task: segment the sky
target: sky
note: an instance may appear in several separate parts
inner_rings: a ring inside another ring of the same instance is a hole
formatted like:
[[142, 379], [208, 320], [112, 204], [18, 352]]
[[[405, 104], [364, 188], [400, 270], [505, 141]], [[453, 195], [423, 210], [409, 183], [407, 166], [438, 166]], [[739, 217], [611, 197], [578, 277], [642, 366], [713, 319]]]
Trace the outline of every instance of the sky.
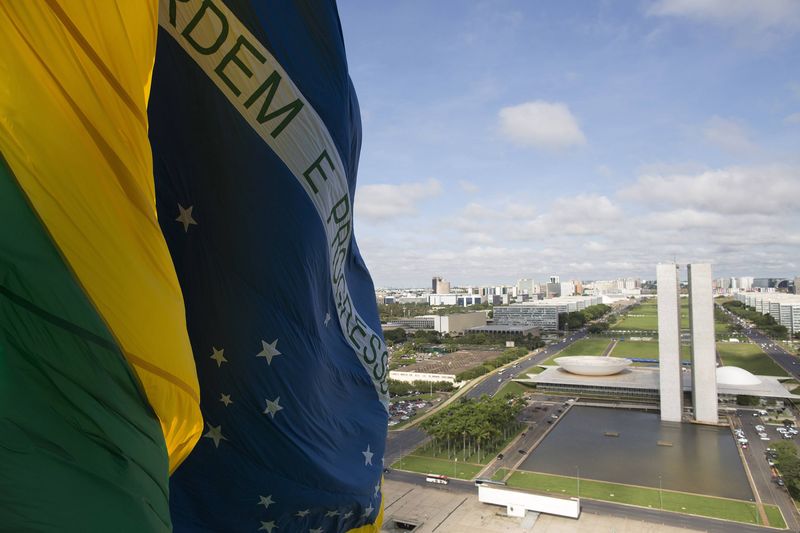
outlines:
[[711, 262], [715, 276], [800, 276], [800, 0], [493, 1], [339, 0], [339, 8], [350, 71], [361, 105], [363, 138], [355, 206], [355, 236], [377, 287], [429, 286], [431, 275], [440, 275], [458, 285], [515, 282], [518, 278], [607, 279], [632, 275], [652, 280], [657, 262]]

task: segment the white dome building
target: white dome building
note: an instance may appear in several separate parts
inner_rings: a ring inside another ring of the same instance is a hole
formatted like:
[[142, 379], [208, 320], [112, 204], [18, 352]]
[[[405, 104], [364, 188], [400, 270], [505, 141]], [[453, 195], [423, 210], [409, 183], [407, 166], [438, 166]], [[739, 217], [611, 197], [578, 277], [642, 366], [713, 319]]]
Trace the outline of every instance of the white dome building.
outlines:
[[608, 376], [620, 373], [633, 363], [631, 360], [626, 358], [599, 356], [565, 356], [554, 359], [554, 362], [563, 370], [573, 374], [588, 376]]
[[733, 366], [722, 366], [716, 368], [716, 379], [719, 386], [733, 387], [748, 386], [757, 386], [762, 384], [762, 380], [757, 376], [742, 368]]

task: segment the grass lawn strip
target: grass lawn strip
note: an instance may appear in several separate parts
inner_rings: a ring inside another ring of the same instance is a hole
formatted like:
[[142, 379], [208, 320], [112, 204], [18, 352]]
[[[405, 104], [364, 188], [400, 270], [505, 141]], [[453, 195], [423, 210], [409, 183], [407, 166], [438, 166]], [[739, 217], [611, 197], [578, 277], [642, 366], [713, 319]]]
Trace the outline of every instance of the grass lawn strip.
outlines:
[[506, 394], [523, 394], [526, 392], [530, 392], [536, 390], [531, 387], [517, 382], [511, 381], [507, 381], [497, 392], [495, 396], [501, 397]]
[[721, 342], [717, 344], [717, 349], [723, 362], [723, 364], [740, 367], [756, 375], [787, 376], [786, 372], [780, 367], [767, 355], [763, 351], [757, 344], [751, 343], [731, 343]]
[[588, 355], [602, 355], [605, 351], [610, 343], [611, 342], [609, 338], [585, 338], [574, 342], [560, 352], [557, 356]]
[[461, 461], [457, 462], [429, 457], [421, 457], [413, 455], [409, 455], [401, 459], [393, 464], [391, 468], [422, 473], [430, 473], [468, 480], [476, 476], [484, 466], [482, 465], [466, 463]]
[[499, 468], [492, 477], [491, 479], [495, 481], [502, 481], [505, 476], [507, 475], [508, 471], [508, 469], [504, 468]]
[[781, 511], [777, 506], [769, 505], [765, 505], [765, 512], [772, 527], [786, 528], [787, 527], [785, 523], [784, 518]]
[[[660, 492], [663, 499], [663, 510], [729, 520], [738, 522], [756, 524], [758, 519], [755, 506], [750, 502], [664, 490]], [[659, 490], [647, 487], [636, 486], [580, 479], [580, 497], [658, 509], [662, 508]], [[517, 487], [542, 492], [547, 492], [570, 496], [577, 496], [577, 478], [529, 472], [514, 472], [508, 480], [508, 487]], [[772, 526], [786, 528], [779, 510], [774, 506], [765, 506], [769, 518], [777, 521]]]

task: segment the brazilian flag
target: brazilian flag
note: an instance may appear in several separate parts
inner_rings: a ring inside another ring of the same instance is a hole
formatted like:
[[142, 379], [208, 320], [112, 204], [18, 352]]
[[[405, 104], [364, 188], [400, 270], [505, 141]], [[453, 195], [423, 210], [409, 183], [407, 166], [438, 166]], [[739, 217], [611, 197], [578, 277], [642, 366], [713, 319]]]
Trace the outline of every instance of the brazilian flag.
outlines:
[[378, 531], [382, 520], [381, 478], [387, 419], [387, 350], [381, 334], [371, 280], [355, 242], [352, 220], [361, 131], [358, 103], [349, 77], [337, 10], [334, 1], [188, 0], [137, 1], [19, 0], [0, 4], [0, 531], [150, 532], [155, 531]]

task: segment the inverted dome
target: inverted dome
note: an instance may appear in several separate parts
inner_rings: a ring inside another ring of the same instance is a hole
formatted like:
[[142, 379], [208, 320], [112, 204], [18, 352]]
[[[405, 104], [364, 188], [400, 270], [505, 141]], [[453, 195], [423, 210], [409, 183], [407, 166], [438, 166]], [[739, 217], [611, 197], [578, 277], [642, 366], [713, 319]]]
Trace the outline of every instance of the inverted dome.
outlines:
[[631, 360], [626, 358], [597, 356], [566, 356], [559, 357], [554, 360], [563, 370], [574, 374], [592, 376], [606, 376], [616, 374], [620, 372], [632, 364]]
[[721, 366], [716, 369], [717, 385], [738, 386], [758, 385], [762, 382], [758, 377], [746, 370], [735, 366]]

